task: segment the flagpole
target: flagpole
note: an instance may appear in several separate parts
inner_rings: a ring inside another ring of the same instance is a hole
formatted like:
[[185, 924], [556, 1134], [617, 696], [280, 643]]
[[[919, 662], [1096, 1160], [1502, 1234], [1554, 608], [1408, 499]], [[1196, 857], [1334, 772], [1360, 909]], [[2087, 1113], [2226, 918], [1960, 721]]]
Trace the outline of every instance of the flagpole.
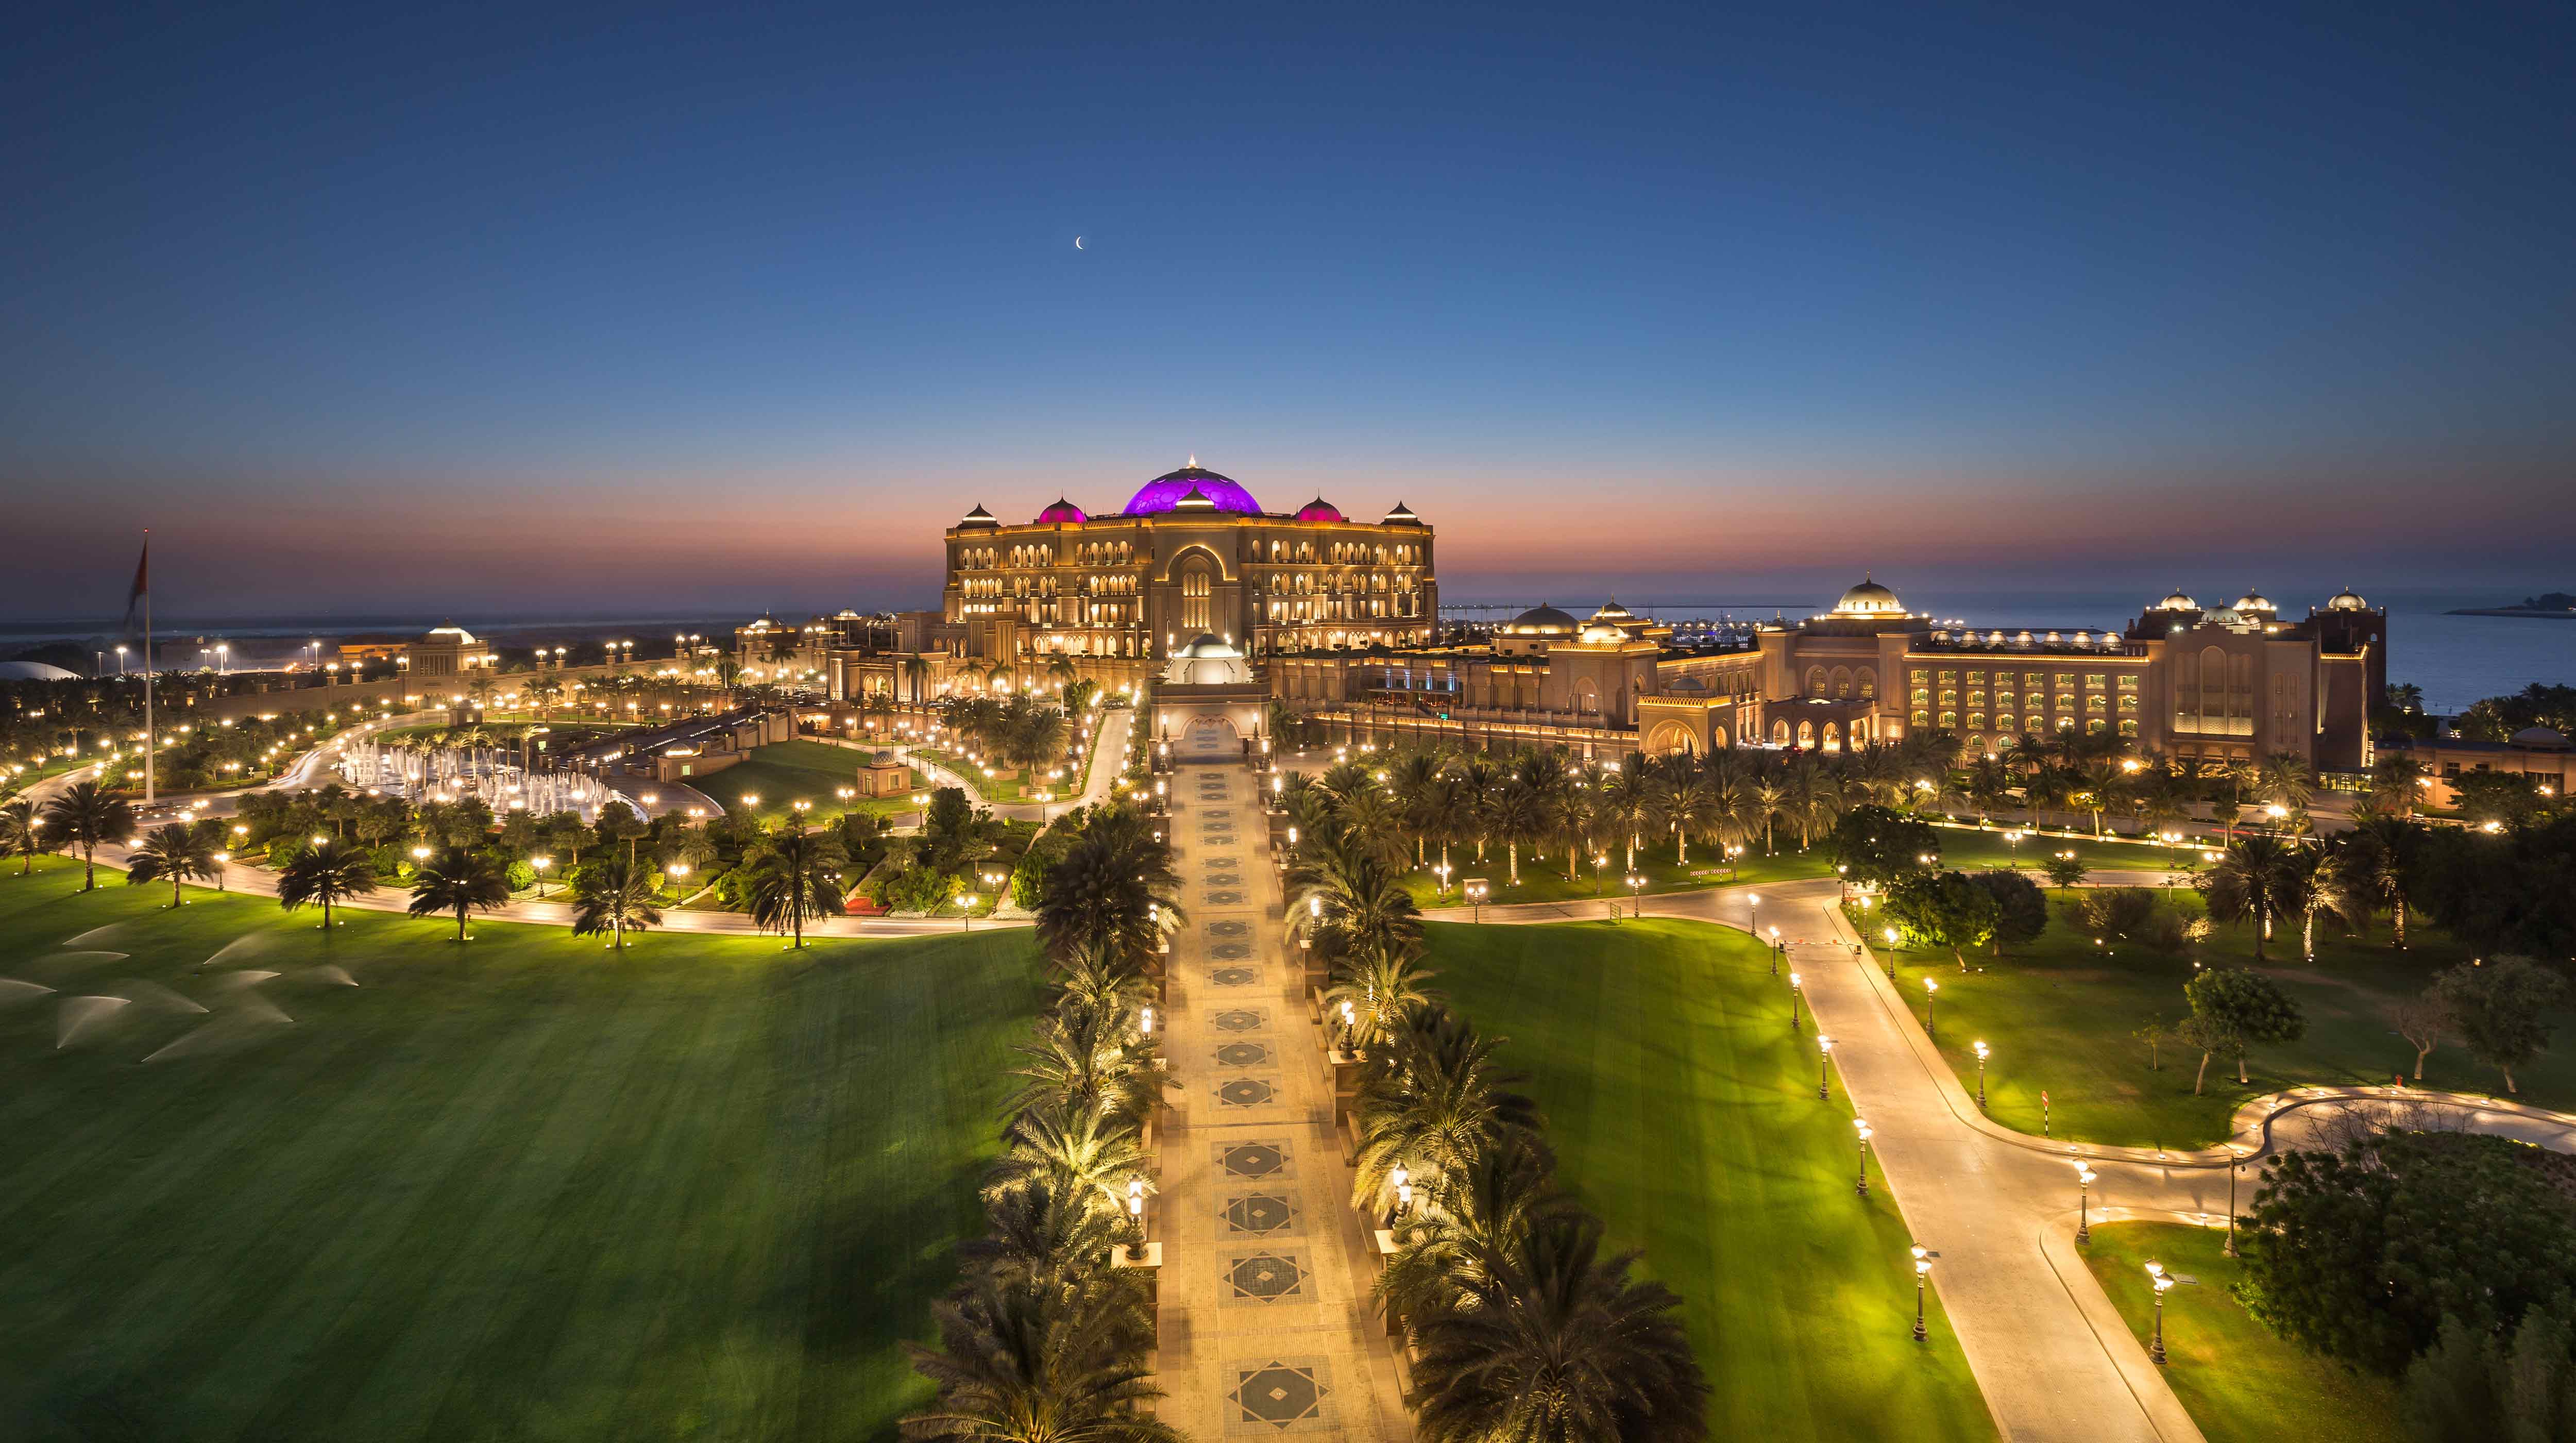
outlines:
[[148, 527], [145, 531], [145, 583], [143, 596], [145, 629], [144, 667], [146, 684], [146, 726], [145, 807], [150, 809], [155, 799], [155, 759], [157, 743], [157, 730], [154, 713], [153, 636], [151, 613], [151, 596], [148, 579]]

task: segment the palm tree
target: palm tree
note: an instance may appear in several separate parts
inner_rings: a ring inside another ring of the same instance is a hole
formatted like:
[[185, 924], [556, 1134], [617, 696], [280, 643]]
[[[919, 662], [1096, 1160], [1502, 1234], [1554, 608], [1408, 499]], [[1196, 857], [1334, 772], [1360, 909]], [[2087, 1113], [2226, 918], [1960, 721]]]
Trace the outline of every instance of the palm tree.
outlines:
[[136, 822], [132, 806], [123, 795], [104, 789], [92, 778], [74, 783], [45, 803], [41, 822], [64, 845], [80, 847], [85, 865], [84, 891], [95, 890], [95, 850], [99, 845], [121, 842], [131, 836]]
[[905, 657], [899, 665], [902, 676], [911, 684], [913, 705], [919, 707], [923, 702], [931, 668], [926, 659], [917, 654]]
[[429, 917], [452, 912], [457, 920], [457, 942], [467, 941], [466, 927], [469, 911], [488, 911], [509, 901], [509, 888], [504, 871], [488, 854], [478, 849], [451, 847], [436, 857], [422, 862], [415, 871], [407, 913], [415, 917]]
[[168, 880], [173, 890], [172, 909], [182, 905], [181, 884], [187, 880], [206, 880], [215, 877], [217, 866], [213, 846], [189, 826], [174, 823], [155, 828], [129, 852], [128, 882], [135, 885]]
[[1427, 845], [1431, 829], [1428, 820], [1430, 798], [1447, 776], [1447, 757], [1437, 750], [1418, 750], [1405, 753], [1392, 765], [1387, 785], [1399, 807], [1405, 822], [1415, 830], [1413, 864], [1418, 868], [1427, 863]]
[[2292, 884], [2290, 849], [2272, 837], [2257, 835], [2231, 839], [2196, 885], [2205, 897], [2210, 917], [2223, 922], [2251, 921], [2257, 925], [2254, 961], [2265, 960], [2265, 944]]
[[1969, 800], [1983, 812], [1990, 813], [2003, 807], [2011, 800], [2012, 774], [2006, 764], [1997, 758], [1988, 755], [1970, 763], [1965, 791]]
[[1042, 1182], [1110, 1217], [1122, 1213], [1129, 1183], [1144, 1183], [1150, 1191], [1151, 1161], [1140, 1145], [1140, 1121], [1096, 1104], [1072, 1101], [1019, 1112], [1004, 1132], [1005, 1152], [989, 1172], [981, 1192], [988, 1204]]
[[793, 934], [793, 948], [802, 949], [802, 928], [809, 922], [839, 913], [845, 898], [838, 874], [848, 861], [840, 842], [829, 835], [798, 828], [775, 836], [745, 870], [744, 891], [747, 909], [758, 928]]
[[1519, 845], [1541, 836], [1545, 823], [1545, 802], [1539, 789], [1524, 778], [1514, 776], [1504, 781], [1494, 792], [1488, 818], [1490, 833], [1506, 842], [1509, 885], [1518, 886], [1517, 863]]
[[2373, 762], [2369, 797], [2379, 809], [2410, 817], [2421, 800], [2420, 791], [2431, 772], [2424, 763], [2406, 752], [2388, 752]]
[[1426, 834], [1438, 843], [1442, 869], [1448, 868], [1450, 846], [1472, 836], [1477, 817], [1477, 808], [1467, 783], [1456, 775], [1443, 775], [1431, 785], [1424, 796], [1418, 821]]
[[1030, 1082], [1010, 1103], [1014, 1112], [1097, 1107], [1120, 1117], [1141, 1120], [1149, 1114], [1165, 1085], [1177, 1085], [1155, 1061], [1156, 1047], [1136, 1031], [1126, 1010], [1069, 1005], [1038, 1019], [1033, 1040], [1013, 1046], [1030, 1063], [1012, 1071]]
[[1373, 782], [1344, 798], [1339, 809], [1342, 835], [1390, 868], [1400, 866], [1407, 856], [1406, 837], [1407, 819], [1399, 801], [1383, 786]]
[[51, 849], [40, 839], [44, 824], [32, 800], [21, 798], [0, 804], [0, 855], [13, 853], [21, 857], [21, 876], [31, 872], [33, 856]]
[[993, 1274], [976, 1275], [953, 1297], [934, 1306], [943, 1351], [906, 1344], [914, 1368], [938, 1388], [935, 1410], [903, 1419], [901, 1431], [912, 1443], [1182, 1443], [1182, 1435], [1165, 1423], [1138, 1414], [1138, 1405], [1163, 1396], [1143, 1364], [1152, 1333], [1134, 1285], [1104, 1271], [1073, 1292], [1047, 1281]]
[[645, 931], [663, 920], [646, 866], [611, 852], [577, 871], [573, 889], [573, 936], [612, 934], [614, 949], [622, 952], [625, 931]]
[[1324, 997], [1328, 1021], [1340, 1018], [1343, 1005], [1350, 1006], [1351, 1045], [1365, 1052], [1377, 1046], [1411, 1010], [1438, 999], [1425, 985], [1434, 974], [1409, 955], [1389, 949], [1368, 949], [1346, 958], [1337, 972], [1337, 980]]
[[1630, 872], [1636, 868], [1636, 857], [1648, 808], [1648, 784], [1643, 756], [1634, 757], [1617, 772], [1605, 778], [1599, 790], [1597, 804], [1607, 824], [1626, 836], [1625, 865]]
[[1421, 946], [1422, 926], [1417, 906], [1392, 868], [1355, 845], [1328, 842], [1303, 850], [1288, 879], [1296, 890], [1290, 911], [1335, 933], [1342, 950], [1355, 953], [1392, 952], [1412, 955]]
[[1395, 1014], [1382, 1047], [1374, 1048], [1360, 1091], [1359, 1113], [1365, 1122], [1355, 1166], [1354, 1203], [1365, 1211], [1384, 1211], [1396, 1201], [1391, 1176], [1399, 1165], [1428, 1186], [1465, 1171], [1475, 1159], [1514, 1135], [1535, 1136], [1540, 1125], [1535, 1101], [1509, 1089], [1524, 1078], [1501, 1068], [1498, 1052], [1500, 1040], [1483, 1037], [1466, 1020], [1442, 1006], [1416, 1001]]
[[1057, 1007], [1065, 1009], [1080, 1007], [1130, 1013], [1150, 999], [1151, 987], [1136, 960], [1109, 949], [1078, 950], [1056, 960], [1059, 970]]
[[1788, 796], [1777, 771], [1767, 771], [1753, 782], [1752, 790], [1761, 814], [1761, 823], [1766, 855], [1773, 855], [1776, 851], [1774, 823]]
[[2425, 833], [2421, 824], [2383, 813], [2360, 817], [2345, 843], [2347, 872], [2356, 889], [2386, 905], [2391, 913], [2394, 948], [2405, 951], [2410, 873]]
[[1704, 1437], [1707, 1386], [1677, 1316], [1680, 1299], [1663, 1285], [1629, 1278], [1633, 1254], [1598, 1257], [1599, 1221], [1567, 1215], [1541, 1221], [1492, 1257], [1490, 1272], [1476, 1279], [1459, 1304], [1417, 1322], [1418, 1433], [1425, 1443], [1679, 1443]]
[[376, 890], [376, 870], [367, 852], [328, 839], [315, 843], [300, 853], [279, 872], [277, 894], [281, 907], [290, 911], [318, 903], [323, 913], [322, 927], [327, 931], [333, 924], [332, 907]]
[[1535, 1223], [1580, 1211], [1576, 1202], [1554, 1185], [1552, 1156], [1537, 1135], [1515, 1132], [1483, 1150], [1465, 1166], [1414, 1187], [1416, 1206], [1397, 1220], [1398, 1249], [1373, 1287], [1374, 1295], [1395, 1319], [1427, 1318], [1458, 1305], [1464, 1293], [1490, 1276], [1486, 1264], [1507, 1252]]
[[1165, 927], [1185, 917], [1179, 904], [1180, 882], [1167, 845], [1154, 840], [1146, 818], [1128, 807], [1109, 807], [1094, 813], [1062, 860], [1047, 871], [1036, 912], [1038, 934], [1052, 956], [1066, 957], [1085, 952], [1110, 951], [1140, 960], [1156, 953]]
[[2302, 848], [2289, 853], [2279, 898], [2282, 909], [2302, 917], [2302, 960], [2314, 964], [2314, 929], [2319, 916], [2348, 926], [2355, 915], [2366, 915], [2367, 901], [2353, 884], [2341, 849]]
[[1108, 1261], [1111, 1249], [1118, 1244], [1122, 1223], [1077, 1199], [1069, 1199], [1042, 1180], [994, 1202], [989, 1210], [990, 1232], [984, 1237], [959, 1241], [956, 1251], [961, 1267], [971, 1275], [1002, 1280], [1026, 1280], [1052, 1287], [1061, 1295], [1071, 1294]]
[[2313, 794], [2313, 772], [2305, 760], [2291, 753], [2275, 753], [2265, 757], [2256, 767], [2256, 784], [2266, 799], [2292, 813], [2305, 812]]

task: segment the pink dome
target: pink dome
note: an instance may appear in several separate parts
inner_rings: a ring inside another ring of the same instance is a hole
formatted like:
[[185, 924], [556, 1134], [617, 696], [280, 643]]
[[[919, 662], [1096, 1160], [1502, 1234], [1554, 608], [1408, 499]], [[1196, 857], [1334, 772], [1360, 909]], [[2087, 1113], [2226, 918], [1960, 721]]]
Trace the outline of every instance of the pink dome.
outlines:
[[1085, 522], [1088, 518], [1080, 508], [1061, 496], [1057, 501], [1040, 512], [1032, 524], [1076, 524]]
[[1192, 464], [1149, 481], [1135, 494], [1122, 513], [1129, 517], [1173, 512], [1195, 493], [1194, 509], [1258, 516], [1262, 510], [1251, 494], [1233, 480], [1196, 465]]
[[1292, 519], [1301, 522], [1344, 522], [1347, 518], [1336, 508], [1319, 496], [1299, 510]]

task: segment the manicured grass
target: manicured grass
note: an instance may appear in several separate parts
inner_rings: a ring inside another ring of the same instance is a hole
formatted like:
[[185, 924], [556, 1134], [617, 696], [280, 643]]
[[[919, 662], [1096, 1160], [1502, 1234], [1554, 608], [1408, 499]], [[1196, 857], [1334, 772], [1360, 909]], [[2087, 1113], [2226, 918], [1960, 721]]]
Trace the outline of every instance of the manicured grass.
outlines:
[[1763, 948], [1709, 925], [1672, 921], [1483, 927], [1436, 923], [1427, 928], [1438, 987], [1487, 1032], [1509, 1038], [1505, 1060], [1529, 1074], [1565, 1178], [1608, 1221], [1614, 1243], [1643, 1250], [1645, 1268], [1684, 1297], [1686, 1321], [1715, 1391], [1709, 1406], [1712, 1438], [1993, 1438], [1992, 1419], [1934, 1296], [1929, 1345], [1909, 1340], [1915, 1302], [1906, 1228], [1881, 1177], [1865, 1202], [1853, 1194], [1857, 1157], [1847, 1103], [1817, 1101], [1812, 1037], [1788, 1032]]
[[[813, 803], [806, 819], [819, 820], [859, 810], [887, 816], [914, 811], [909, 793], [893, 798], [854, 798], [845, 804], [837, 795], [837, 789], [854, 786], [857, 772], [866, 764], [869, 753], [816, 741], [796, 739], [756, 748], [741, 762], [706, 776], [682, 780], [730, 809], [746, 793], [760, 798], [755, 810], [765, 819], [778, 820], [794, 815], [791, 804], [799, 798]], [[917, 785], [922, 779], [917, 771], [912, 778]]]
[[[1612, 847], [1597, 879], [1588, 857], [1578, 868], [1578, 880], [1568, 881], [1561, 850], [1536, 860], [1524, 849], [1518, 887], [1510, 886], [1504, 850], [1489, 844], [1485, 862], [1476, 862], [1473, 846], [1451, 846], [1452, 873], [1445, 893], [1430, 870], [1416, 870], [1405, 881], [1420, 907], [1464, 905], [1458, 888], [1468, 876], [1484, 877], [1491, 884], [1491, 903], [1587, 901], [1628, 896], [1624, 847]], [[1639, 873], [1648, 879], [1643, 890], [1648, 895], [1718, 886], [1832, 877], [1833, 865], [1821, 845], [1804, 852], [1795, 849], [1795, 834], [1783, 832], [1776, 840], [1779, 852], [1766, 857], [1757, 845], [1730, 863], [1721, 850], [1693, 844], [1687, 864], [1678, 864], [1669, 835], [1639, 852]], [[2176, 854], [2165, 848], [2049, 837], [2025, 839], [2017, 848], [2006, 843], [2000, 832], [1945, 828], [1938, 830], [1943, 866], [1970, 871], [2019, 867], [2034, 872], [2046, 852], [2073, 849], [2095, 870], [2160, 871], [2170, 866]]]
[[[2316, 966], [2301, 963], [2296, 928], [2279, 929], [2264, 970], [2302, 1006], [2308, 1029], [2300, 1042], [2256, 1047], [2248, 1056], [2250, 1082], [2239, 1084], [2231, 1059], [2211, 1059], [2203, 1095], [2192, 1095], [2198, 1054], [2167, 1046], [2159, 1071], [2132, 1033], [2152, 1018], [2174, 1023], [2189, 1014], [2182, 990], [2198, 960], [2209, 965], [2251, 965], [2251, 929], [2222, 926], [2210, 941], [2167, 956], [2139, 947], [2096, 947], [2067, 902], [2052, 895], [2052, 923], [2041, 939], [2003, 958], [1971, 957], [1972, 971], [1962, 975], [1947, 953], [1895, 952], [1901, 989], [1919, 1019], [1923, 1014], [1923, 979], [1938, 981], [1936, 1040], [1965, 1086], [1976, 1087], [1975, 1040], [1987, 1041], [1996, 1053], [1987, 1073], [1991, 1116], [2008, 1126], [2034, 1134], [2043, 1130], [2039, 1092], [2048, 1092], [2050, 1130], [2055, 1137], [2108, 1143], [2188, 1148], [2214, 1145], [2227, 1134], [2230, 1116], [2245, 1100], [2299, 1085], [2386, 1084], [2397, 1071], [2411, 1073], [2415, 1050], [2392, 1032], [2386, 1011], [2399, 999], [2420, 992], [2436, 971], [2468, 958], [2467, 950], [2430, 926], [2411, 927], [2409, 952], [2393, 952], [2384, 927], [2373, 937], [2345, 939], [2321, 927]], [[2517, 1073], [2523, 1100], [2549, 1107], [2576, 1107], [2576, 1017], [2559, 1017], [2559, 1048]], [[2428, 1058], [2423, 1087], [2500, 1094], [2502, 1077], [2451, 1042]], [[2176, 904], [2198, 915], [2197, 896], [2177, 887]]]
[[[356, 912], [326, 939], [311, 915], [207, 893], [174, 916], [157, 886], [72, 894], [77, 871], [50, 861], [32, 881], [0, 876], [0, 975], [57, 987], [50, 996], [0, 986], [0, 1229], [0, 1436], [16, 1439], [882, 1439], [928, 1396], [898, 1346], [929, 1335], [928, 1304], [952, 1279], [952, 1242], [982, 1227], [973, 1185], [992, 1147], [1009, 1054], [1043, 997], [1027, 931], [782, 949], [776, 940], [647, 935], [623, 956], [552, 929], [485, 923], [459, 948], [434, 923]], [[140, 998], [58, 1048], [68, 996], [121, 992]], [[158, 987], [213, 1011], [182, 1011]], [[355, 988], [317, 974], [344, 967]]]
[[2166, 1378], [2210, 1443], [2397, 1443], [2407, 1436], [2396, 1415], [2397, 1391], [2391, 1383], [2298, 1350], [2253, 1318], [2227, 1291], [2242, 1276], [2240, 1264], [2224, 1255], [2224, 1230], [2141, 1222], [2095, 1226], [2086, 1263], [2143, 1344], [2152, 1326], [2152, 1288], [2143, 1264], [2152, 1259], [2196, 1282], [2177, 1286], [2166, 1293]]
[[981, 773], [982, 764], [970, 761], [960, 754], [929, 748], [915, 748], [912, 754], [926, 761], [945, 767], [950, 771], [970, 779], [976, 792], [988, 803], [1015, 802], [1025, 800], [1028, 787], [1023, 780], [984, 777]]

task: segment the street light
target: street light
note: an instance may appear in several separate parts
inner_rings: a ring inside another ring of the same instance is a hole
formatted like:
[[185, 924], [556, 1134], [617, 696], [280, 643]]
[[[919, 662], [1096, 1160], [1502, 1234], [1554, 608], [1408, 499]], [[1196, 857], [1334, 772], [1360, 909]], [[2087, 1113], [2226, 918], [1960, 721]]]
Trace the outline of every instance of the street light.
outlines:
[[1474, 878], [1465, 880], [1464, 887], [1465, 894], [1471, 903], [1471, 921], [1481, 922], [1481, 904], [1486, 898], [1490, 891], [1488, 880], [1481, 878]]
[[1865, 1199], [1868, 1195], [1868, 1155], [1869, 1143], [1874, 1134], [1873, 1130], [1863, 1119], [1855, 1118], [1854, 1123], [1858, 1144], [1859, 1164], [1856, 1182], [1856, 1195]]
[[1761, 900], [1759, 893], [1748, 894], [1749, 920], [1748, 930], [1758, 935], [1759, 929], [1759, 916], [1758, 911]]
[[2237, 1195], [2237, 1178], [2243, 1155], [2231, 1144], [2228, 1149], [2230, 1156], [2229, 1180], [2230, 1184], [2230, 1195], [2227, 1238], [2225, 1245], [2225, 1255], [2231, 1257], [2237, 1256], [2236, 1233]]
[[1775, 924], [1768, 929], [1772, 950], [1771, 976], [1777, 977], [1781, 961], [1785, 956], [1785, 946], [1781, 939], [1778, 926]]
[[1986, 1065], [1990, 1054], [1988, 1045], [1981, 1040], [1973, 1043], [1973, 1049], [1978, 1062], [1979, 1076], [1978, 1104], [1982, 1112], [1987, 1108], [1986, 1083]]
[[1939, 985], [1936, 980], [1925, 978], [1924, 983], [1927, 993], [1926, 1029], [1927, 1039], [1937, 1041], [1937, 1034], [1934, 1024], [1934, 1013]]
[[1642, 917], [1642, 889], [1648, 880], [1642, 872], [1632, 871], [1624, 879], [1632, 892], [1632, 914]]
[[1911, 1335], [1913, 1340], [1919, 1342], [1927, 1341], [1928, 1336], [1925, 1314], [1925, 1281], [1931, 1266], [1928, 1249], [1916, 1244], [1911, 1250], [1918, 1287], [1917, 1310]]
[[1801, 974], [1793, 970], [1789, 975], [1792, 1006], [1791, 1019], [1793, 1032], [1800, 1030], [1799, 1007], [1802, 982]]
[[2168, 1360], [2163, 1338], [2164, 1294], [2175, 1284], [2175, 1279], [2167, 1274], [2160, 1263], [2150, 1260], [2143, 1265], [2150, 1278], [2154, 1292], [2154, 1327], [2150, 1352], [2151, 1362], [2163, 1366]]
[[2098, 1176], [2084, 1162], [2075, 1163], [2079, 1180], [2079, 1227], [2076, 1239], [2079, 1245], [2089, 1245], [2089, 1185]]
[[962, 931], [971, 933], [971, 913], [978, 900], [976, 894], [969, 892], [960, 892], [957, 897], [961, 912]]
[[1829, 1073], [1830, 1055], [1835, 1042], [1831, 1037], [1820, 1034], [1817, 1039], [1820, 1052], [1819, 1093], [1819, 1100], [1829, 1100]]

